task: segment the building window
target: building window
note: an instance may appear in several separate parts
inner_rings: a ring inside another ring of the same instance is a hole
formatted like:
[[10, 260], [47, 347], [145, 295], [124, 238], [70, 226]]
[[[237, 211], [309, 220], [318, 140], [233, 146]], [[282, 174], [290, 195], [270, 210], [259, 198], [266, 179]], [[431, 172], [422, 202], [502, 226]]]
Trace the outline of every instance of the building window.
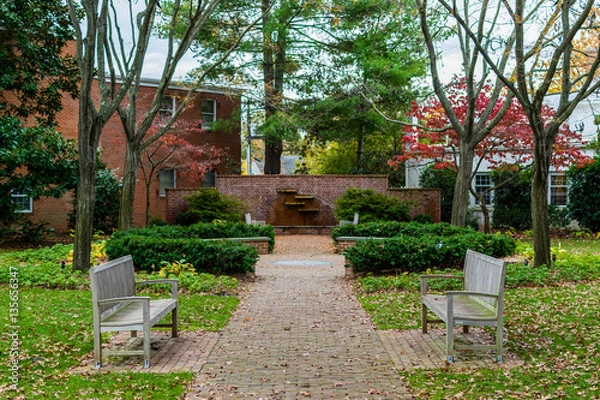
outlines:
[[173, 168], [168, 170], [164, 170], [159, 173], [159, 196], [166, 196], [166, 189], [171, 188], [176, 188], [176, 172]]
[[162, 118], [166, 119], [170, 118], [175, 114], [176, 106], [176, 101], [175, 97], [169, 96], [164, 96], [161, 98], [161, 102], [159, 112], [159, 116]]
[[201, 103], [202, 119], [202, 127], [205, 129], [210, 129], [211, 126], [216, 119], [216, 101], [209, 99], [202, 99]]
[[212, 188], [216, 187], [216, 172], [215, 170], [211, 170], [205, 174], [202, 183], [202, 187], [209, 188], [213, 187]]
[[23, 191], [13, 190], [11, 193], [12, 201], [15, 206], [15, 213], [33, 213], [33, 202], [32, 198]]
[[568, 201], [568, 184], [566, 176], [563, 174], [550, 174], [550, 204], [558, 206], [566, 206]]
[[[474, 178], [474, 188], [475, 192], [479, 195], [492, 187], [492, 183], [489, 174], [476, 174]], [[493, 192], [489, 191], [484, 194], [485, 205], [492, 205], [492, 193]], [[478, 197], [475, 200], [475, 205], [479, 204]]]

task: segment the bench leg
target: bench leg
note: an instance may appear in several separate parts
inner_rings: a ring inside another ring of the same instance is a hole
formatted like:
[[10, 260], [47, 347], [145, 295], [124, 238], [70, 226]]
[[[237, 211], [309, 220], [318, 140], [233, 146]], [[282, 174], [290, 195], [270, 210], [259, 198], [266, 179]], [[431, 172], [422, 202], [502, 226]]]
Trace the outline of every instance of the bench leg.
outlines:
[[151, 350], [151, 344], [150, 325], [148, 321], [144, 321], [143, 330], [143, 341], [144, 363], [144, 368], [149, 368], [150, 366]]
[[446, 326], [447, 333], [446, 344], [446, 348], [447, 360], [450, 364], [454, 362], [454, 323], [452, 319], [448, 319]]
[[178, 337], [178, 326], [177, 328], [178, 322], [178, 317], [177, 308], [176, 308], [172, 310], [172, 337]]
[[499, 363], [503, 363], [503, 327], [501, 323], [497, 325], [496, 334], [496, 339], [497, 355], [497, 359]]
[[130, 334], [132, 338], [137, 337], [137, 331], [130, 331]]
[[467, 325], [463, 325], [463, 333], [466, 334], [469, 332], [469, 327]]
[[422, 304], [421, 316], [422, 322], [422, 332], [423, 334], [427, 334], [427, 326], [428, 322], [427, 317], [427, 309], [426, 305]]
[[101, 336], [101, 331], [100, 333], [99, 330], [94, 332], [94, 349], [95, 365], [96, 369], [99, 369], [102, 365], [102, 357]]

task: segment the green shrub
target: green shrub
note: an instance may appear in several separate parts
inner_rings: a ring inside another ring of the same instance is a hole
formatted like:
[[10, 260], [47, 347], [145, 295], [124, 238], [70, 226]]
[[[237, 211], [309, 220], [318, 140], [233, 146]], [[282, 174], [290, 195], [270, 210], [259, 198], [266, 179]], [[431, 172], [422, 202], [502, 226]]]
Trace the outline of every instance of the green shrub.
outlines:
[[570, 225], [572, 221], [570, 213], [567, 207], [559, 207], [555, 205], [549, 205], [548, 210], [548, 215], [549, 219], [550, 227], [558, 229], [566, 230]]
[[426, 214], [419, 214], [414, 217], [414, 221], [418, 223], [424, 224], [428, 223], [428, 224], [433, 222], [431, 216]]
[[228, 274], [243, 273], [254, 270], [254, 266], [258, 259], [258, 251], [254, 248], [237, 242], [213, 240], [182, 238], [170, 239], [145, 236], [126, 235], [121, 237], [111, 238], [107, 244], [107, 255], [112, 259], [130, 254], [137, 268], [141, 270], [152, 271], [160, 268], [161, 262], [171, 262], [184, 259], [193, 264], [198, 273], [203, 272], [218, 274]]
[[23, 242], [31, 244], [38, 244], [42, 243], [48, 234], [54, 232], [53, 228], [47, 228], [48, 224], [47, 222], [43, 221], [39, 223], [34, 222], [28, 219], [24, 219], [20, 224], [20, 237]]
[[370, 239], [358, 242], [353, 246], [347, 249], [345, 253], [346, 259], [351, 262], [356, 272], [373, 272], [380, 273], [385, 271], [396, 270], [403, 272], [413, 272], [424, 271], [429, 268], [440, 265], [444, 258], [444, 254], [439, 249], [437, 237], [421, 237], [401, 236], [399, 237], [382, 239], [380, 240]]
[[189, 225], [201, 222], [208, 223], [216, 220], [223, 221], [236, 222], [243, 221], [243, 216], [247, 211], [247, 207], [240, 198], [223, 194], [214, 189], [207, 189], [205, 188], [200, 190], [184, 199], [188, 202], [189, 209], [181, 216], [177, 216], [177, 223], [184, 225]]
[[[518, 177], [506, 184], [498, 188], [494, 192], [493, 203], [494, 209], [492, 217], [492, 225], [497, 228], [503, 227], [507, 228], [512, 227], [519, 230], [528, 229], [532, 228], [531, 207], [531, 172], [528, 170], [519, 172]], [[506, 179], [511, 172], [494, 171], [492, 174], [492, 180], [496, 183]]]
[[468, 232], [476, 232], [469, 228], [462, 228], [446, 223], [424, 224], [416, 222], [391, 222], [373, 222], [355, 225], [346, 225], [335, 227], [332, 231], [332, 238], [335, 240], [341, 236], [377, 237], [384, 238], [389, 238], [401, 235], [417, 236], [428, 235], [446, 236]]
[[597, 204], [600, 204], [600, 157], [596, 156], [593, 163], [581, 168], [574, 166], [566, 173], [569, 180], [569, 201], [568, 208], [571, 216], [578, 221], [580, 226], [586, 229], [596, 232], [600, 231], [600, 209]]
[[454, 190], [456, 182], [456, 172], [451, 168], [434, 168], [434, 165], [428, 165], [422, 172], [420, 176], [420, 185], [424, 188], [439, 188], [441, 191], [441, 220], [444, 222], [450, 222], [453, 202]]
[[[413, 223], [396, 226], [395, 235], [389, 229], [385, 232], [388, 236], [382, 240], [370, 239], [359, 241], [345, 252], [346, 259], [351, 262], [357, 272], [375, 272], [380, 273], [387, 270], [398, 270], [402, 272], [423, 272], [428, 269], [461, 266], [468, 249], [473, 250], [496, 257], [504, 257], [514, 253], [516, 245], [513, 239], [505, 235], [496, 234], [492, 235], [474, 231], [468, 228], [459, 228], [445, 223], [420, 225]], [[379, 236], [376, 234], [370, 234], [365, 236]], [[370, 233], [377, 233], [371, 229]]]
[[365, 190], [354, 188], [349, 188], [345, 194], [334, 201], [334, 214], [338, 220], [352, 220], [355, 213], [360, 213], [360, 222], [385, 221], [407, 221], [410, 219], [409, 214], [409, 207], [398, 199], [388, 197], [380, 193], [375, 193], [372, 189]]
[[119, 231], [114, 233], [112, 238], [120, 238], [131, 235], [136, 236], [141, 236], [169, 238], [219, 239], [232, 238], [263, 237], [269, 237], [269, 250], [272, 251], [275, 244], [275, 232], [273, 227], [268, 225], [251, 225], [239, 222], [220, 222], [218, 223], [200, 223], [188, 226], [171, 226], [167, 225], [133, 229], [129, 231]]
[[[102, 231], [108, 234], [117, 228], [119, 212], [122, 183], [114, 171], [109, 169], [106, 164], [101, 158], [101, 154], [97, 155], [96, 169], [95, 202], [93, 220], [93, 225], [95, 230]], [[76, 223], [77, 201], [77, 193], [75, 190], [74, 195], [72, 211], [68, 213], [69, 221], [69, 227], [74, 228]]]

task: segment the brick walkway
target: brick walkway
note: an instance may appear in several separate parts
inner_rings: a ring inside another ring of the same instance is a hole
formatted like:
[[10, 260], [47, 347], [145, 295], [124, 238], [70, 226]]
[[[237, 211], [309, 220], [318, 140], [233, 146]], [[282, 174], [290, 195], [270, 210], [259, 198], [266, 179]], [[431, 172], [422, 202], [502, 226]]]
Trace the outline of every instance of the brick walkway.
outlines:
[[[185, 332], [176, 340], [158, 332], [153, 340], [156, 344], [151, 368], [144, 370], [139, 359], [133, 358], [111, 361], [101, 370], [132, 370], [150, 372], [189, 370], [199, 372], [187, 395], [187, 399], [231, 399], [250, 398], [275, 400], [311, 398], [328, 399], [413, 399], [398, 374], [398, 370], [445, 367], [444, 342], [444, 329], [432, 329], [428, 335], [421, 334], [420, 330], [398, 331], [376, 331], [353, 294], [348, 280], [344, 279], [343, 256], [332, 254], [329, 237], [309, 236], [278, 236], [275, 254], [261, 256], [257, 268], [257, 280], [242, 297], [242, 303], [224, 330], [220, 334]], [[457, 367], [464, 368], [498, 367], [492, 354], [458, 358]], [[466, 340], [482, 342], [491, 339], [479, 329], [472, 329]], [[84, 362], [79, 370], [91, 371], [93, 363]], [[516, 361], [508, 354], [504, 369]]]
[[367, 316], [349, 290], [344, 287], [343, 275], [344, 271], [341, 256], [324, 255], [295, 260], [283, 260], [276, 255], [262, 257], [257, 269], [259, 279], [223, 332], [207, 363], [190, 389], [187, 399], [230, 398], [294, 399], [299, 398], [342, 399], [351, 398], [391, 399], [412, 398], [400, 379], [391, 360]]

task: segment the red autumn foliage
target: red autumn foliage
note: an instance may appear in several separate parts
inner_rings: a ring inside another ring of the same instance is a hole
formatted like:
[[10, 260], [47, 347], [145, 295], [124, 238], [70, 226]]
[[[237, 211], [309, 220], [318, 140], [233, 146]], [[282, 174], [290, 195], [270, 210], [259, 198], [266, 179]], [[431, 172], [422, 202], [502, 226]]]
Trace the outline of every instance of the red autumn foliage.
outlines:
[[[417, 120], [420, 126], [407, 126], [405, 130], [406, 134], [403, 138], [405, 145], [404, 154], [395, 156], [388, 162], [390, 166], [396, 167], [401, 163], [413, 159], [429, 159], [435, 161], [435, 168], [450, 167], [456, 168], [459, 143], [458, 135], [451, 127], [450, 122], [439, 100], [435, 98], [423, 105], [414, 104], [409, 117]], [[491, 132], [475, 148], [476, 157], [483, 159], [494, 169], [507, 164], [519, 165], [524, 168], [533, 162], [533, 134], [529, 122], [518, 101], [513, 99], [506, 114]], [[581, 152], [581, 146], [585, 144], [580, 133], [571, 131], [566, 123], [561, 129], [554, 144], [552, 163], [557, 170], [561, 170], [573, 164], [582, 165], [588, 164], [592, 160]], [[457, 80], [448, 88], [448, 97], [453, 105], [454, 110], [462, 125], [466, 121], [469, 108], [464, 81]], [[491, 86], [485, 86], [475, 101], [474, 119], [479, 119], [490, 100]], [[550, 122], [555, 115], [555, 110], [549, 106], [544, 106], [543, 110], [544, 122]], [[500, 99], [488, 119], [493, 119], [502, 106], [504, 99]]]

